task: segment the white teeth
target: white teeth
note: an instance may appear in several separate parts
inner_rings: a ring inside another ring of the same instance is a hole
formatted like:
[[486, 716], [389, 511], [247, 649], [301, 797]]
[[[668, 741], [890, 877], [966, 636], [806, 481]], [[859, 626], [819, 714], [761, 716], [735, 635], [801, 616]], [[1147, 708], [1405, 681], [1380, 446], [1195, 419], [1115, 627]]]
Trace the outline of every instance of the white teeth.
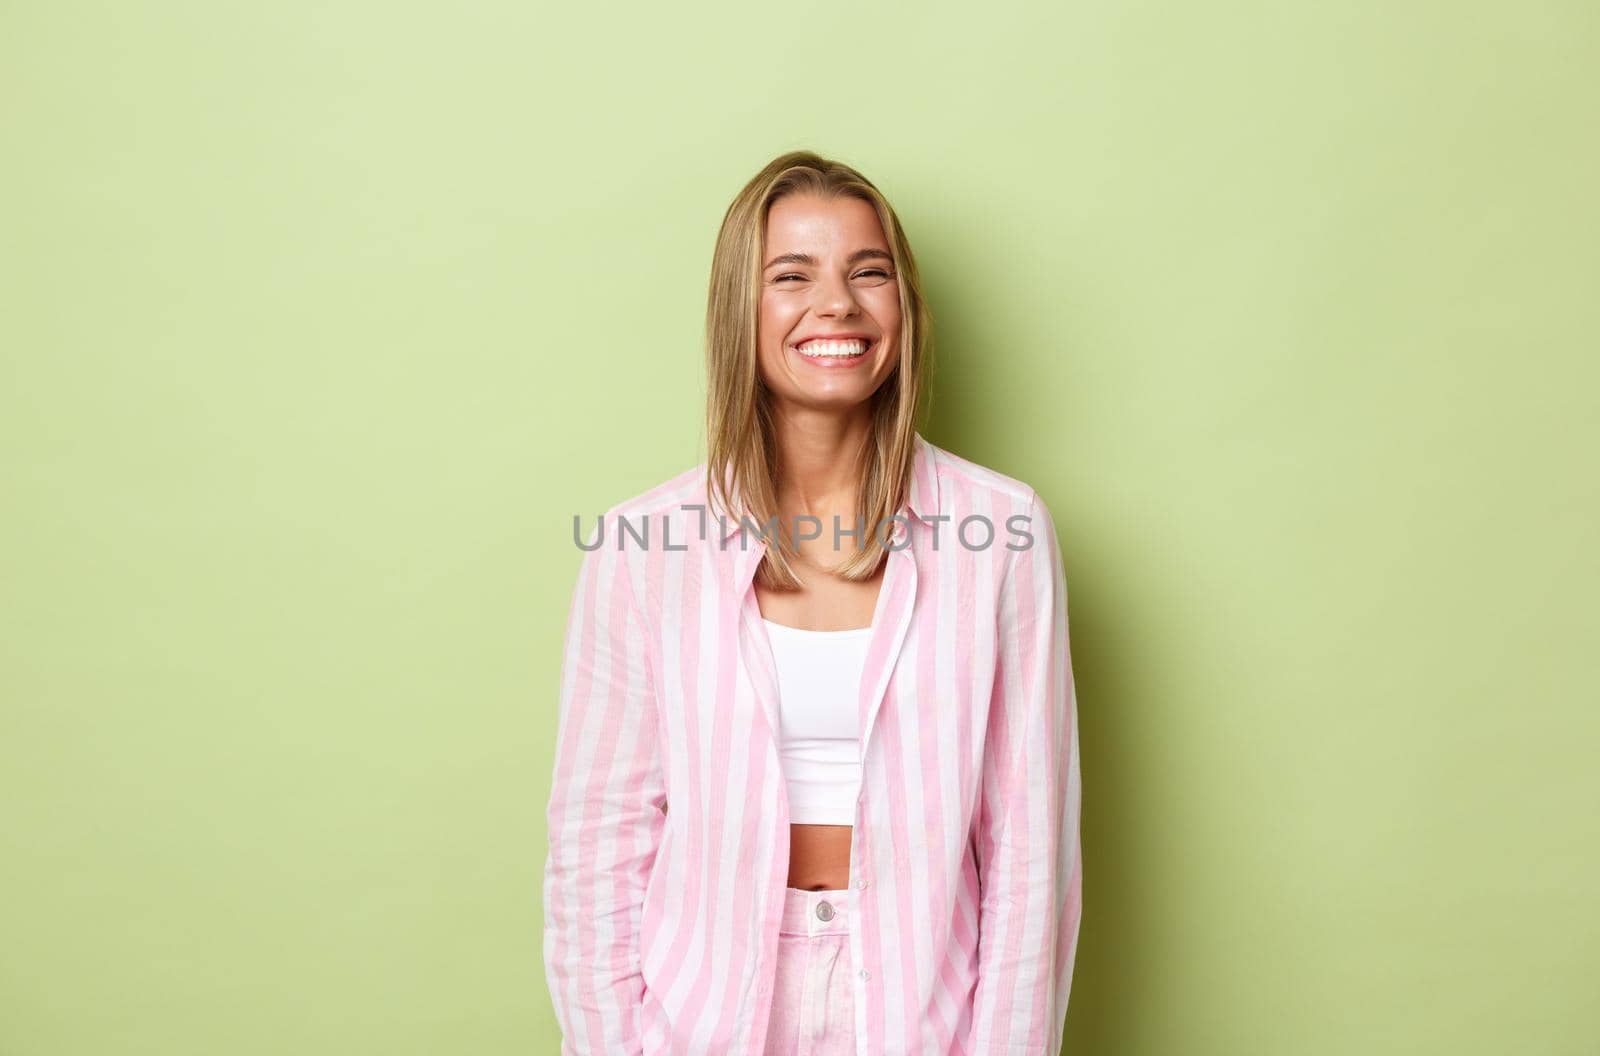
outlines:
[[849, 340], [841, 341], [817, 340], [797, 349], [801, 354], [814, 358], [848, 358], [864, 354], [868, 344], [860, 340]]

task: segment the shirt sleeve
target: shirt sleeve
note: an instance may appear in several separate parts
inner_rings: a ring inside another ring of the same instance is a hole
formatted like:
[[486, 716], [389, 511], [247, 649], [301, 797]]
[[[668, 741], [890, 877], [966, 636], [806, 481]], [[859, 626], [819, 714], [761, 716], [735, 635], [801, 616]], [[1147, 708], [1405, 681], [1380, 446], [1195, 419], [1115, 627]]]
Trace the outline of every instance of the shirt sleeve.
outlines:
[[975, 836], [981, 891], [977, 980], [969, 1051], [1054, 1056], [1060, 1051], [1081, 917], [1080, 803], [1081, 791], [1076, 698], [1070, 654], [1065, 573], [1053, 520], [1043, 501], [1033, 494], [1028, 506], [1030, 542], [1014, 539], [1000, 588], [998, 623], [998, 658], [987, 727]]
[[563, 654], [555, 767], [547, 813], [548, 850], [543, 879], [544, 918], [543, 957], [556, 1017], [563, 1033], [562, 1056], [641, 1053], [640, 1018], [644, 993], [638, 934], [646, 887], [664, 826], [666, 803], [654, 689], [642, 621], [625, 553], [617, 551], [619, 518], [607, 514], [585, 545], [601, 544], [585, 552], [570, 605]]

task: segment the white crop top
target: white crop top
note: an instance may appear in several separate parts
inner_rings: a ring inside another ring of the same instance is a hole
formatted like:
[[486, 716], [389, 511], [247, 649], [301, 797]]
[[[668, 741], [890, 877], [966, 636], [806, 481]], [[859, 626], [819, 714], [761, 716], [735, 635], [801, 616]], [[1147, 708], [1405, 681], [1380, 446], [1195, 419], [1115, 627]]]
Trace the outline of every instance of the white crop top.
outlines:
[[791, 823], [853, 825], [861, 777], [859, 723], [859, 691], [865, 656], [872, 628], [826, 631], [806, 630], [764, 620], [777, 670], [782, 731], [779, 736], [780, 760], [787, 787]]

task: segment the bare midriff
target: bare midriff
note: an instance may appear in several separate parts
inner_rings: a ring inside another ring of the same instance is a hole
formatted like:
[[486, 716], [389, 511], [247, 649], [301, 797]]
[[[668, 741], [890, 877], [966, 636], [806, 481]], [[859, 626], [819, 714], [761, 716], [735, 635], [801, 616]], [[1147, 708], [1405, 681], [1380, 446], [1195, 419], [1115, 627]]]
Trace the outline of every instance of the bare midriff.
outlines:
[[853, 828], [848, 825], [791, 824], [788, 886], [805, 890], [841, 890], [850, 885], [850, 859]]

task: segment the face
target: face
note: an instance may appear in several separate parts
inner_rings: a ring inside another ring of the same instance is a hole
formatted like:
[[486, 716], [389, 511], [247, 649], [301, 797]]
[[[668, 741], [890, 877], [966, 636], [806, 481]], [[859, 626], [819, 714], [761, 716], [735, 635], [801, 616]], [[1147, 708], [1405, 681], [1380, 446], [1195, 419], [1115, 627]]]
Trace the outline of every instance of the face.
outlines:
[[898, 364], [901, 317], [898, 280], [886, 238], [873, 205], [852, 196], [827, 200], [808, 194], [791, 194], [773, 203], [767, 219], [758, 323], [758, 360], [763, 380], [778, 402], [816, 410], [845, 410], [866, 402]]

